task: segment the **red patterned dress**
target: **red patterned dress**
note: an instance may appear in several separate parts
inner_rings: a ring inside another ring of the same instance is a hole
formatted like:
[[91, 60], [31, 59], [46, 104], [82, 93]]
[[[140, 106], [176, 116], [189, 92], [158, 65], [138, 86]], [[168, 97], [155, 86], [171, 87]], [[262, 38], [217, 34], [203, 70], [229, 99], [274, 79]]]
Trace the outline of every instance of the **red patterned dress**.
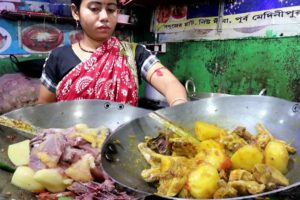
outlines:
[[117, 38], [113, 37], [98, 47], [88, 60], [80, 63], [67, 74], [58, 84], [56, 92], [57, 98], [58, 101], [62, 101], [82, 99], [95, 99], [108, 100], [123, 103], [128, 103], [136, 107], [138, 98], [137, 87], [134, 77], [127, 61], [126, 55], [120, 50], [121, 43]]

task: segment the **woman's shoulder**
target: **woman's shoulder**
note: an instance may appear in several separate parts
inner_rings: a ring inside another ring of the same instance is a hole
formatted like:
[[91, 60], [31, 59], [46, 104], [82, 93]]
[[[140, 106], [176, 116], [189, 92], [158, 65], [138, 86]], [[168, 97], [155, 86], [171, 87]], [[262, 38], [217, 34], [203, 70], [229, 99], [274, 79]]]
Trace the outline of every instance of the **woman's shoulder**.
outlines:
[[133, 42], [124, 41], [120, 41], [121, 47], [122, 48], [126, 50], [131, 49], [132, 51], [136, 51], [135, 50], [138, 44]]
[[123, 41], [121, 41], [122, 47], [126, 50], [132, 49], [131, 50], [136, 56], [140, 56], [140, 54], [145, 54], [146, 56], [150, 56], [152, 54], [150, 50], [147, 49], [145, 45], [133, 42]]
[[58, 47], [52, 50], [51, 53], [52, 55], [57, 56], [63, 56], [67, 54], [65, 53], [71, 52], [72, 48], [71, 45], [65, 45]]

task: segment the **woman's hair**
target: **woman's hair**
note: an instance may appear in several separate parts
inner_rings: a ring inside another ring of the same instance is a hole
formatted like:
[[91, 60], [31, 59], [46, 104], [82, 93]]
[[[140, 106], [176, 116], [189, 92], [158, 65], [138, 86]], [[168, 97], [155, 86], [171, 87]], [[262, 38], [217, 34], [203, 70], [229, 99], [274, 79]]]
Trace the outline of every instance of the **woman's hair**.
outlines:
[[82, 0], [71, 0], [71, 3], [75, 4], [77, 8], [78, 9], [79, 9], [81, 4]]
[[[78, 9], [79, 9], [81, 4], [82, 0], [71, 0], [71, 3], [75, 4], [77, 8]], [[120, 1], [121, 0], [117, 0], [118, 5]]]

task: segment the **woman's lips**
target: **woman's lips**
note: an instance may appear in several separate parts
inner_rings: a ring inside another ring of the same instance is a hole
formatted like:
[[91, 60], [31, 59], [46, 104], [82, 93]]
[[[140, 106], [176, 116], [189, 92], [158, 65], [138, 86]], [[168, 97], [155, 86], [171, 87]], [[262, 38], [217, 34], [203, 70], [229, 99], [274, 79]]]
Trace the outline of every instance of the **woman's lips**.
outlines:
[[96, 28], [101, 31], [109, 31], [110, 29], [110, 27], [106, 26], [103, 26]]

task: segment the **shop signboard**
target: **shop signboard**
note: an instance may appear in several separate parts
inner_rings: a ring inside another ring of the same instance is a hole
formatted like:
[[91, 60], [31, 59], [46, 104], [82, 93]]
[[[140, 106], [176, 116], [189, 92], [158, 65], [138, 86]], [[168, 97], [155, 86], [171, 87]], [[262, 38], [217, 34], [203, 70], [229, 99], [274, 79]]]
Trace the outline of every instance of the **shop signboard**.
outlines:
[[225, 0], [223, 16], [218, 15], [219, 5], [213, 1], [207, 1], [209, 0], [189, 5], [180, 5], [158, 6], [155, 13], [155, 18], [153, 27], [153, 31], [159, 34], [159, 38], [160, 42], [187, 40], [188, 39], [229, 39], [251, 37], [278, 37], [299, 35], [300, 31], [300, 0], [237, 0], [233, 1], [229, 0]]

